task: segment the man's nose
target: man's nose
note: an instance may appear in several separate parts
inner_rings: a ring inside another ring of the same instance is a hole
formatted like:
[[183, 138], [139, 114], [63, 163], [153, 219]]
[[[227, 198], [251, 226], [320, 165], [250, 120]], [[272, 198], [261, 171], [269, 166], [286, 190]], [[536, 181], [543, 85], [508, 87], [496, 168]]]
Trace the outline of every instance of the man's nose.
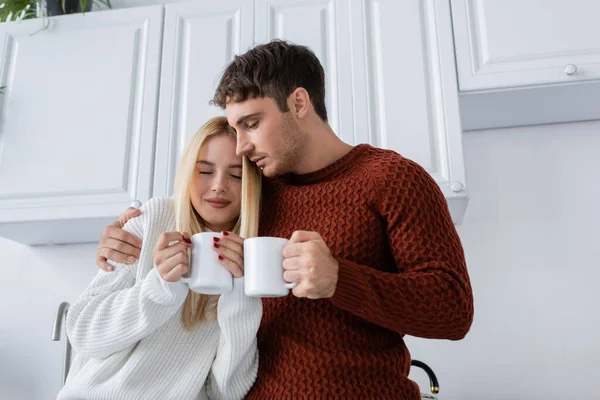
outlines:
[[237, 137], [236, 150], [236, 154], [239, 156], [243, 156], [248, 155], [248, 154], [252, 149], [252, 145], [248, 139], [247, 135], [242, 133], [238, 133]]

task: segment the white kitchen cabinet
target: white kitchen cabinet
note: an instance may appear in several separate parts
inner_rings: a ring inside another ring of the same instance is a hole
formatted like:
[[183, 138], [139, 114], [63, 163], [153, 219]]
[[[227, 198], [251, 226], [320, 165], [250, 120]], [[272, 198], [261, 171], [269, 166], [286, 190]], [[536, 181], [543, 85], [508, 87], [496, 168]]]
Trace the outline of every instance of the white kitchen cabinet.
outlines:
[[505, 88], [509, 87], [578, 82], [600, 78], [600, 25], [597, 20], [600, 13], [600, 3], [596, 0], [501, 0], [451, 0], [454, 34], [460, 91], [472, 91]]
[[352, 74], [351, 63], [351, 42], [349, 38], [351, 31], [350, 8], [351, 0], [256, 0], [255, 35], [255, 43], [260, 44], [278, 38], [309, 47], [314, 51], [324, 68], [326, 80], [326, 105], [329, 123], [337, 134], [345, 141], [351, 144], [355, 143], [354, 131]]
[[[439, 185], [448, 202], [454, 222], [462, 220], [468, 200], [462, 148], [462, 135], [459, 115], [455, 60], [453, 52], [451, 15], [447, 0], [368, 0], [361, 3], [364, 7], [355, 9], [356, 18], [362, 20], [364, 29], [363, 52], [355, 58], [355, 70], [362, 76], [356, 78], [357, 86], [364, 86], [358, 79], [364, 79], [366, 91], [364, 97], [368, 100], [366, 112], [358, 110], [356, 119], [366, 119], [368, 135], [360, 138], [362, 142], [366, 141], [380, 147], [391, 149], [417, 162], [427, 170]], [[366, 60], [366, 68], [362, 69], [361, 60]]]
[[368, 0], [362, 1], [338, 0], [258, 0], [255, 25], [257, 42], [265, 42], [274, 38], [281, 38], [311, 47], [324, 65], [327, 81], [327, 105], [331, 125], [341, 138], [350, 144], [369, 143], [375, 146], [391, 149], [419, 163], [429, 172], [440, 186], [449, 203], [453, 219], [458, 223], [462, 218], [467, 202], [467, 197], [458, 106], [458, 94], [452, 38], [451, 11], [447, 0]]
[[195, 1], [55, 17], [47, 30], [36, 32], [42, 25], [40, 20], [0, 24], [0, 35], [4, 38], [0, 70], [0, 84], [8, 87], [0, 98], [0, 235], [28, 244], [96, 242], [103, 228], [134, 200], [144, 201], [153, 196], [171, 196], [177, 164], [187, 141], [208, 118], [225, 113], [209, 103], [225, 65], [254, 44], [280, 38], [312, 47], [325, 68], [328, 118], [335, 132], [349, 144], [368, 143], [393, 150], [421, 164], [433, 176], [447, 198], [455, 221], [460, 222], [468, 199], [463, 162], [450, 5], [447, 0], [363, 0], [224, 0], [217, 2]]
[[217, 2], [208, 2], [198, 1], [169, 4], [165, 5], [165, 15], [157, 142], [156, 149], [156, 166], [154, 184], [154, 196], [168, 196], [172, 194], [175, 175], [178, 162], [189, 139], [209, 118], [225, 113], [219, 108], [209, 104], [216, 88], [222, 71], [235, 55], [245, 52], [252, 46], [254, 29], [254, 0], [222, 0]]
[[104, 227], [134, 200], [145, 201], [151, 196], [156, 112], [162, 29], [162, 5], [123, 10], [107, 11], [51, 18], [49, 28], [40, 32], [42, 20], [0, 24], [1, 50], [0, 85], [6, 85], [5, 95], [0, 95], [0, 235], [26, 244], [69, 243], [97, 241]]

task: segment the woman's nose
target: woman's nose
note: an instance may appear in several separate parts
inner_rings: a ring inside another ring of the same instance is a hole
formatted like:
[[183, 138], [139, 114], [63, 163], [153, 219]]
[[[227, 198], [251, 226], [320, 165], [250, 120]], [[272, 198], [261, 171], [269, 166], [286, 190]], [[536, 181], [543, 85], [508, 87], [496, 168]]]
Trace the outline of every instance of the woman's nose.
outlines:
[[214, 181], [213, 179], [212, 187], [212, 191], [215, 192], [225, 192], [227, 188], [227, 186], [226, 181], [227, 183], [226, 176], [223, 174], [216, 174]]

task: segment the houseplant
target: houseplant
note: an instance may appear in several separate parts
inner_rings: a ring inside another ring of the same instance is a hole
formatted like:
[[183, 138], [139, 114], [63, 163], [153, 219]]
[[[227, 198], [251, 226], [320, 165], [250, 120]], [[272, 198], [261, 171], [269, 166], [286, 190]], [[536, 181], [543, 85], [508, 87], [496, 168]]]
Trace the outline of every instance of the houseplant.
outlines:
[[93, 4], [97, 5], [101, 8], [112, 8], [110, 0], [0, 0], [0, 22], [17, 21], [34, 18], [91, 11]]
[[24, 19], [28, 19], [36, 17], [36, 2], [32, 0], [0, 0], [0, 22], [11, 21], [19, 21]]

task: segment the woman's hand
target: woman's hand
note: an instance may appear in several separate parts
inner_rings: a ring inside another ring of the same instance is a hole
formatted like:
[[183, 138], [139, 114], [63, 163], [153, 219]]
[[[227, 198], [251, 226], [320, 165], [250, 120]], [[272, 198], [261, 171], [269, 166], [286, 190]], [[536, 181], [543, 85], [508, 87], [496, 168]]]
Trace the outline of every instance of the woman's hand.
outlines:
[[220, 237], [213, 237], [213, 248], [218, 254], [219, 262], [229, 270], [235, 278], [241, 278], [244, 274], [244, 250], [243, 245], [244, 239], [235, 233], [226, 231], [222, 232]]
[[187, 272], [189, 268], [189, 264], [188, 249], [192, 247], [192, 243], [187, 234], [178, 232], [168, 232], [161, 235], [153, 251], [154, 263], [158, 271], [164, 280], [170, 282], [176, 282], [180, 280], [181, 276]]

